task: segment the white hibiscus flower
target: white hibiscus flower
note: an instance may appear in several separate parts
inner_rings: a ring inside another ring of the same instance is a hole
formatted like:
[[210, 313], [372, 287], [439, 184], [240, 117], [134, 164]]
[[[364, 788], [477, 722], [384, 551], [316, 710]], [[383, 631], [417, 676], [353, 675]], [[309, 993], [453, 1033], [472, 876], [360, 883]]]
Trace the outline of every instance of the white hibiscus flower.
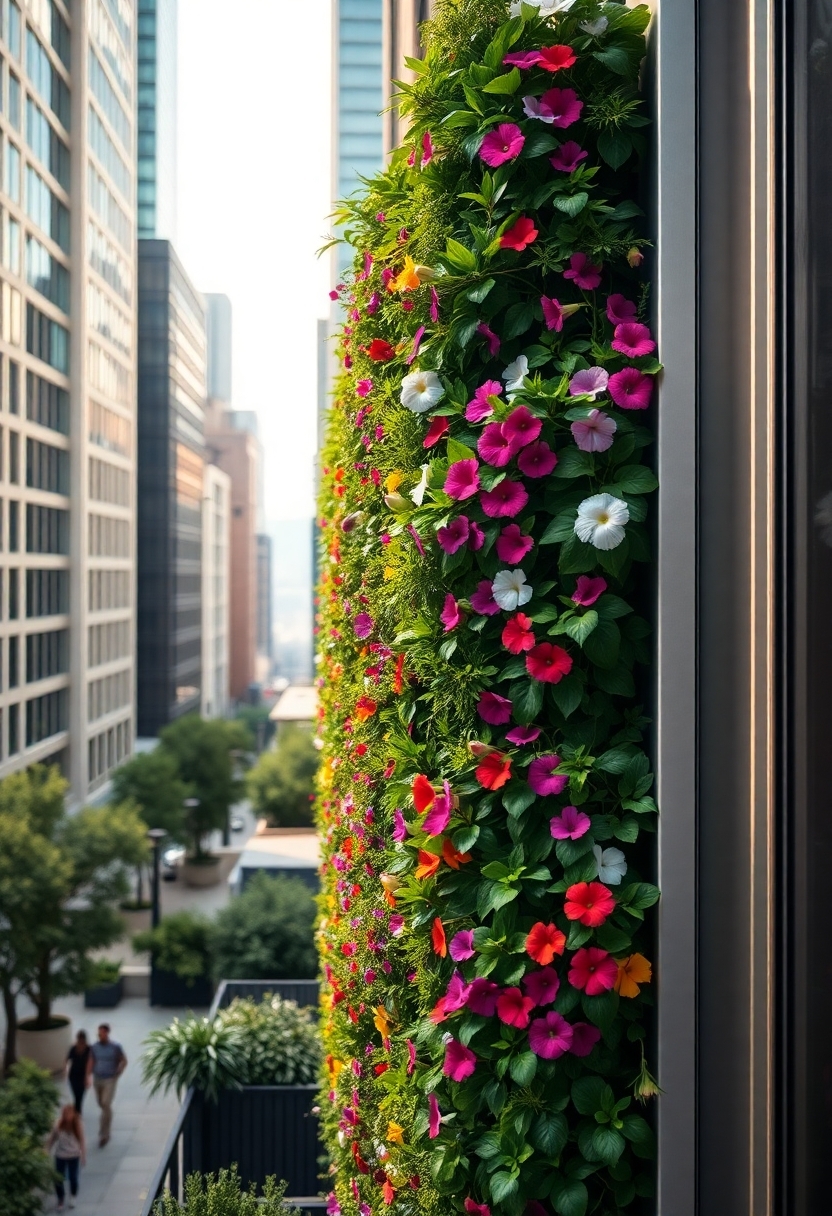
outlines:
[[526, 575], [522, 569], [498, 571], [492, 583], [492, 595], [497, 604], [505, 611], [514, 611], [519, 607], [527, 603], [533, 595], [533, 588], [526, 583]]
[[601, 550], [613, 550], [625, 539], [625, 526], [629, 519], [629, 508], [625, 502], [607, 493], [601, 493], [585, 499], [579, 506], [574, 530], [579, 539]]
[[424, 413], [434, 407], [444, 395], [445, 390], [438, 375], [435, 371], [414, 371], [405, 376], [401, 383], [401, 392], [400, 399], [403, 406], [417, 414]]
[[504, 369], [501, 377], [506, 383], [507, 395], [510, 401], [512, 396], [523, 389], [523, 382], [529, 371], [528, 358], [524, 355], [520, 355]]
[[602, 849], [600, 845], [594, 845], [593, 851], [598, 867], [598, 878], [603, 884], [615, 886], [620, 884], [628, 869], [624, 853], [620, 849], [612, 848]]

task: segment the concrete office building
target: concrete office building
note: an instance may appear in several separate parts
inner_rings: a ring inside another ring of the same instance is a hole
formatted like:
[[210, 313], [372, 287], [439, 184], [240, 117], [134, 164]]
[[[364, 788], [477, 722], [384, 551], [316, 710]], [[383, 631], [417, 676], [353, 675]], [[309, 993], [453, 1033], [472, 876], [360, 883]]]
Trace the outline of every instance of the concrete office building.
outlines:
[[77, 804], [106, 781], [108, 771], [131, 751], [133, 735], [135, 448], [135, 190], [134, 69], [136, 16], [129, 0], [73, 0], [72, 10], [61, 0], [38, 0], [24, 8], [11, 0], [3, 5], [0, 134], [3, 161], [0, 362], [0, 495], [2, 514], [0, 657], [0, 777], [38, 760], [58, 761], [71, 782], [71, 800]]
[[229, 476], [212, 463], [205, 466], [202, 526], [202, 688], [201, 713], [206, 718], [224, 716], [229, 706], [229, 624], [231, 485]]
[[205, 299], [207, 310], [207, 333], [209, 354], [208, 367], [208, 396], [212, 401], [225, 403], [226, 408], [231, 408], [232, 376], [232, 306], [229, 297], [223, 294], [207, 293]]
[[169, 721], [202, 707], [202, 530], [205, 454], [206, 350], [204, 303], [185, 273], [169, 241], [144, 240], [139, 243], [139, 330], [138, 479], [140, 508], [138, 522], [138, 589], [137, 714], [139, 735], [152, 736]]
[[[177, 168], [177, 0], [138, 0], [138, 201], [137, 220], [139, 237], [176, 240]], [[126, 0], [111, 0], [115, 4]]]
[[272, 677], [274, 666], [272, 572], [272, 538], [266, 534], [258, 533], [256, 539], [257, 574], [256, 595], [256, 678], [259, 684], [264, 684]]

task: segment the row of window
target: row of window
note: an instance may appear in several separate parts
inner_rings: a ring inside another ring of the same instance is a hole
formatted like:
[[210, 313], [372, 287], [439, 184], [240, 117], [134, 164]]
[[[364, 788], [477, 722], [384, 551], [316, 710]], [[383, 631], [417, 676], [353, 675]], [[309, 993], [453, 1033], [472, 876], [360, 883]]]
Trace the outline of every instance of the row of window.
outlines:
[[88, 517], [88, 554], [92, 557], [105, 557], [128, 558], [131, 554], [131, 544], [130, 525], [128, 521], [91, 513]]
[[88, 685], [88, 721], [94, 721], [110, 713], [129, 705], [131, 700], [131, 674], [128, 669], [99, 679], [90, 681]]
[[[60, 629], [38, 634], [31, 634], [26, 637], [26, 682], [30, 683], [49, 678], [69, 671], [69, 629]], [[10, 666], [10, 688], [11, 684], [11, 664]]]
[[66, 130], [70, 129], [70, 94], [69, 89], [61, 74], [52, 64], [47, 52], [32, 29], [27, 29], [26, 46], [26, 68], [30, 80], [39, 94], [47, 103]]
[[125, 620], [92, 625], [88, 626], [88, 666], [93, 667], [126, 657], [131, 654], [130, 622]]
[[32, 18], [39, 27], [43, 34], [66, 68], [70, 69], [70, 31], [54, 0], [27, 0], [29, 11]]
[[27, 437], [26, 444], [26, 483], [28, 487], [65, 495], [69, 495], [69, 451]]
[[68, 269], [53, 256], [46, 247], [32, 235], [26, 235], [26, 276], [28, 284], [65, 313], [69, 314], [70, 300], [70, 277]]
[[22, 25], [21, 12], [15, 0], [3, 0], [2, 11], [2, 34], [10, 51], [18, 60], [21, 56], [21, 46], [20, 42]]
[[128, 471], [96, 458], [89, 457], [89, 496], [93, 500], [125, 507], [130, 506], [130, 477]]
[[[28, 569], [26, 573], [26, 617], [33, 618], [66, 614], [69, 610], [69, 571], [65, 569]], [[15, 575], [15, 604], [17, 601], [16, 578], [18, 572], [10, 569], [9, 576]], [[12, 593], [12, 584], [10, 580], [10, 610], [10, 619], [14, 619], [11, 611]]]
[[125, 608], [130, 607], [130, 576], [128, 571], [118, 570], [90, 570], [88, 574], [88, 607], [90, 612], [94, 612]]
[[96, 401], [91, 400], [89, 404], [89, 441], [100, 447], [124, 456], [129, 456], [131, 448], [131, 426], [129, 421]]
[[[64, 434], [69, 434], [69, 395], [67, 391], [27, 369], [26, 384], [26, 413], [29, 420]], [[13, 367], [17, 369], [15, 364], [10, 363], [10, 373]]]
[[119, 34], [128, 50], [132, 47], [132, 28], [133, 16], [131, 0], [106, 0], [107, 8]]
[[131, 78], [131, 69], [129, 60], [101, 0], [94, 0], [89, 6], [89, 25], [90, 31], [100, 50], [103, 57], [117, 81], [120, 88], [128, 103], [132, 101]]
[[[68, 728], [68, 690], [64, 688], [30, 700], [26, 702], [26, 747], [32, 746]], [[10, 752], [11, 750], [11, 721], [10, 723]]]
[[9, 283], [4, 281], [0, 290], [0, 297], [2, 312], [2, 335], [5, 342], [18, 346], [21, 342], [21, 327], [23, 298], [20, 292]]
[[88, 745], [88, 779], [91, 789], [102, 784], [111, 770], [130, 754], [131, 746], [131, 721], [126, 720], [90, 739]]
[[94, 283], [89, 282], [87, 287], [88, 295], [88, 318], [90, 327], [109, 340], [119, 350], [126, 355], [130, 356], [132, 344], [132, 328], [131, 323], [109, 298]]
[[90, 161], [88, 165], [88, 193], [91, 207], [97, 216], [113, 235], [125, 251], [132, 253], [131, 239], [132, 233], [130, 220], [102, 177]]
[[132, 288], [133, 276], [130, 264], [119, 252], [111, 241], [90, 220], [88, 227], [89, 260], [91, 266], [122, 298], [129, 305], [132, 300]]
[[130, 372], [119, 361], [95, 342], [90, 341], [88, 345], [88, 361], [91, 386], [114, 401], [128, 408], [132, 408]]
[[[69, 191], [70, 181], [70, 153], [67, 145], [54, 129], [35, 101], [27, 96], [27, 141], [30, 149], [65, 190]], [[11, 189], [7, 180], [7, 191], [14, 197]], [[93, 150], [98, 153], [93, 143]], [[90, 137], [92, 143], [92, 131]]]
[[130, 120], [114, 89], [98, 56], [91, 45], [88, 52], [88, 61], [89, 81], [93, 94], [101, 106], [108, 121], [118, 137], [125, 151], [130, 154], [132, 145]]
[[88, 113], [88, 136], [91, 149], [124, 197], [129, 200], [131, 196], [131, 173], [126, 162], [111, 139], [94, 107], [90, 103]]
[[26, 308], [26, 347], [28, 352], [64, 374], [69, 374], [69, 330], [44, 314], [32, 304], [27, 301]]
[[[30, 503], [26, 505], [26, 548], [28, 553], [53, 554], [61, 554], [65, 555], [69, 553], [69, 511], [58, 508], [52, 508]], [[10, 511], [17, 504], [9, 502]], [[10, 515], [10, 537], [11, 535], [11, 513]]]
[[68, 254], [70, 250], [70, 224], [69, 211], [32, 166], [26, 165], [26, 212], [30, 219]]

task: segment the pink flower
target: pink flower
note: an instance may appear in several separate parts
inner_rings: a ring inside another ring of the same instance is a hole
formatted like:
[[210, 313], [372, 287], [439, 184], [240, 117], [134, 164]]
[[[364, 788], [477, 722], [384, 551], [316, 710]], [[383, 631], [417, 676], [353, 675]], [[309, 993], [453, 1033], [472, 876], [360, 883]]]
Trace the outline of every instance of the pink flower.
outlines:
[[483, 1016], [490, 1017], [495, 1013], [498, 995], [500, 991], [499, 985], [485, 978], [479, 977], [472, 981], [466, 1003], [468, 1008], [473, 1012]]
[[355, 636], [360, 639], [365, 639], [372, 633], [374, 625], [372, 618], [366, 613], [359, 613], [354, 620], [353, 625]]
[[468, 1216], [491, 1216], [491, 1211], [488, 1205], [484, 1204], [478, 1204], [470, 1197], [466, 1197], [464, 1204], [464, 1210]]
[[474, 944], [474, 937], [473, 930], [460, 930], [454, 935], [449, 944], [449, 952], [452, 959], [457, 962], [465, 961], [473, 957], [475, 953]]
[[522, 613], [519, 613], [507, 621], [501, 636], [502, 645], [511, 653], [516, 655], [533, 648], [536, 640], [532, 628], [531, 618]]
[[421, 167], [423, 168], [429, 163], [433, 156], [434, 152], [430, 132], [426, 131], [423, 135], [422, 140], [422, 146]]
[[512, 410], [502, 425], [503, 433], [518, 449], [534, 441], [539, 435], [542, 428], [542, 423], [541, 419], [532, 414], [526, 406], [521, 405]]
[[606, 307], [606, 314], [610, 322], [614, 325], [635, 321], [637, 313], [636, 304], [626, 299], [623, 295], [617, 293], [608, 296]]
[[477, 522], [471, 520], [470, 525], [470, 532], [467, 544], [468, 549], [472, 551], [476, 551], [483, 547], [485, 539], [485, 534]]
[[611, 376], [608, 387], [611, 396], [616, 405], [623, 409], [645, 409], [649, 406], [653, 389], [653, 381], [651, 377], [632, 367], [627, 367]]
[[489, 397], [499, 397], [503, 386], [498, 381], [488, 381], [475, 391], [474, 398], [467, 405], [465, 415], [467, 421], [478, 422], [484, 418], [493, 414], [493, 404], [489, 401]]
[[556, 795], [561, 793], [568, 783], [568, 776], [554, 772], [560, 764], [560, 757], [554, 753], [538, 757], [532, 761], [528, 771], [528, 784], [535, 793], [542, 796]]
[[586, 418], [572, 423], [570, 429], [577, 446], [581, 450], [589, 452], [602, 452], [608, 450], [612, 445], [614, 435], [617, 429], [617, 422], [602, 411], [594, 408]]
[[431, 1093], [428, 1098], [429, 1118], [428, 1124], [429, 1136], [432, 1139], [437, 1137], [439, 1133], [441, 1125], [441, 1115], [437, 1099], [434, 1093]]
[[374, 315], [380, 304], [380, 298], [379, 293], [374, 292], [370, 298], [366, 306], [366, 312], [370, 315]]
[[591, 821], [590, 817], [573, 806], [565, 806], [559, 816], [553, 817], [550, 821], [550, 830], [553, 838], [563, 840], [567, 839], [576, 840], [581, 838], [591, 828]]
[[505, 65], [517, 66], [520, 70], [526, 70], [536, 65], [540, 60], [541, 52], [537, 50], [513, 52], [505, 55], [502, 62]]
[[500, 238], [500, 248], [511, 249], [521, 252], [530, 244], [535, 241], [539, 233], [532, 220], [524, 215], [521, 215], [510, 228], [505, 231]]
[[495, 467], [503, 467], [507, 465], [515, 454], [519, 446], [512, 442], [505, 433], [503, 424], [493, 422], [487, 424], [480, 436], [477, 445], [478, 454], [487, 463]]
[[554, 1011], [550, 1011], [543, 1018], [535, 1019], [529, 1029], [529, 1045], [533, 1053], [544, 1059], [557, 1059], [568, 1051], [571, 1047], [573, 1035], [572, 1027], [563, 1016]]
[[453, 595], [449, 592], [445, 598], [443, 609], [440, 615], [440, 619], [444, 626], [444, 632], [449, 632], [456, 628], [464, 619], [458, 604]]
[[472, 497], [479, 488], [478, 461], [472, 457], [455, 462], [449, 466], [443, 490], [453, 499], [459, 501]]
[[525, 143], [525, 137], [519, 127], [513, 123], [501, 123], [484, 137], [479, 149], [479, 156], [487, 164], [492, 167], [496, 167], [519, 156]]
[[446, 828], [450, 820], [453, 800], [447, 779], [444, 783], [444, 792], [435, 796], [430, 808], [422, 824], [423, 830], [430, 836], [440, 835]]
[[540, 100], [542, 106], [548, 107], [552, 114], [552, 125], [562, 129], [567, 128], [579, 119], [583, 108], [583, 102], [579, 100], [575, 91], [570, 88], [552, 88], [543, 94]]
[[477, 706], [477, 712], [482, 719], [491, 725], [504, 725], [510, 721], [512, 708], [511, 700], [490, 691], [482, 691]]
[[373, 389], [373, 381], [370, 379], [363, 379], [358, 381], [356, 388], [356, 394], [362, 398], [366, 398]]
[[548, 476], [553, 470], [557, 464], [557, 457], [545, 441], [537, 441], [522, 451], [518, 458], [518, 468], [526, 476], [533, 479]]
[[450, 1039], [447, 1043], [442, 1073], [457, 1082], [463, 1081], [472, 1075], [475, 1070], [477, 1059], [474, 1052], [455, 1039]]
[[576, 55], [571, 46], [561, 44], [541, 48], [539, 55], [539, 66], [545, 70], [553, 72], [570, 67], [576, 62]]
[[496, 1006], [497, 1015], [503, 1023], [523, 1030], [528, 1026], [530, 1012], [534, 1007], [535, 1002], [529, 996], [524, 996], [518, 987], [507, 987], [498, 996]]
[[425, 556], [425, 550], [420, 537], [418, 533], [412, 524], [407, 524], [407, 530], [413, 540], [419, 554], [423, 557]]
[[576, 372], [569, 382], [569, 389], [570, 395], [588, 395], [594, 399], [600, 393], [606, 391], [610, 375], [602, 368], [596, 366]]
[[517, 745], [523, 745], [535, 742], [539, 737], [541, 733], [541, 729], [533, 726], [519, 726], [506, 733], [506, 740]]
[[447, 417], [441, 415], [432, 419], [427, 433], [423, 441], [423, 447], [428, 449], [435, 445], [449, 430], [449, 421]]
[[595, 996], [614, 987], [618, 973], [618, 963], [604, 950], [597, 947], [580, 948], [572, 958], [568, 978], [571, 985], [580, 990], [584, 990], [588, 996]]
[[607, 588], [607, 583], [603, 577], [592, 577], [585, 575], [580, 575], [577, 580], [575, 591], [571, 598], [574, 603], [583, 606], [590, 606], [595, 603], [600, 596]]
[[557, 299], [542, 296], [540, 300], [547, 329], [551, 331], [561, 332], [563, 328], [566, 313], [565, 315], [563, 308]]
[[548, 125], [553, 123], [554, 117], [553, 113], [550, 107], [542, 102], [542, 100], [532, 95], [523, 96], [524, 113], [527, 118], [540, 120]]
[[529, 674], [532, 678], [545, 683], [557, 683], [572, 670], [572, 660], [568, 652], [561, 647], [553, 644], [544, 642], [535, 646], [526, 656], [526, 667]]
[[499, 613], [500, 609], [493, 597], [492, 580], [485, 579], [479, 582], [476, 590], [469, 598], [472, 610], [479, 615], [491, 616]]
[[469, 986], [457, 970], [450, 979], [444, 999], [444, 1009], [448, 1013], [457, 1011], [465, 1006], [469, 990]]
[[523, 984], [527, 994], [537, 1006], [542, 1006], [550, 1003], [555, 1000], [560, 986], [560, 981], [556, 970], [550, 966], [546, 966], [526, 974], [523, 978]]
[[507, 517], [512, 518], [521, 512], [528, 503], [528, 494], [523, 484], [506, 478], [490, 491], [481, 491], [479, 497], [482, 508], [486, 515], [492, 518]]
[[601, 281], [601, 274], [602, 266], [590, 263], [589, 258], [584, 253], [573, 253], [570, 258], [570, 269], [564, 271], [564, 278], [574, 281], [576, 286], [584, 290], [593, 290], [598, 287]]
[[582, 149], [577, 142], [570, 140], [563, 143], [550, 159], [550, 163], [556, 170], [569, 173], [574, 172], [580, 162], [588, 157], [588, 152]]
[[419, 326], [414, 335], [412, 348], [410, 353], [407, 357], [405, 361], [408, 366], [416, 359], [422, 339], [426, 331], [425, 326]]
[[513, 566], [519, 565], [523, 558], [534, 546], [533, 537], [523, 534], [518, 524], [512, 523], [503, 528], [496, 542], [497, 554], [501, 561]]
[[430, 306], [429, 313], [430, 319], [434, 324], [439, 320], [439, 299], [438, 294], [435, 288], [431, 285], [430, 292]]
[[477, 333], [486, 338], [489, 350], [489, 354], [493, 357], [497, 355], [500, 349], [501, 341], [499, 337], [490, 328], [485, 322], [480, 322], [477, 326]]
[[601, 1035], [600, 1029], [585, 1022], [579, 1022], [572, 1025], [573, 1038], [570, 1050], [573, 1055], [580, 1057], [588, 1056], [596, 1044], [600, 1041]]
[[404, 842], [407, 838], [407, 829], [405, 820], [401, 810], [396, 809], [394, 813], [394, 830], [392, 834], [394, 840], [398, 843]]
[[652, 339], [649, 328], [645, 325], [637, 322], [623, 322], [616, 326], [612, 343], [612, 348], [628, 357], [633, 358], [649, 354], [655, 349], [656, 344]]
[[450, 521], [448, 525], [438, 529], [436, 535], [438, 543], [445, 553], [452, 555], [468, 542], [470, 531], [470, 524], [468, 519], [464, 514]]

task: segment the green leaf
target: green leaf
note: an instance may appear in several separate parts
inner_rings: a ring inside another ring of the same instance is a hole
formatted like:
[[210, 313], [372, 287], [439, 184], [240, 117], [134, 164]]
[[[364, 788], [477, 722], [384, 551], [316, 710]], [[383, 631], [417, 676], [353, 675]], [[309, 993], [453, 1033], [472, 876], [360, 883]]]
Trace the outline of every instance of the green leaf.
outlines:
[[623, 540], [612, 550], [597, 550], [597, 557], [598, 563], [606, 573], [610, 574], [619, 579], [630, 556], [629, 536], [625, 536]]
[[565, 718], [569, 718], [574, 711], [579, 707], [583, 694], [583, 687], [577, 675], [573, 671], [558, 683], [551, 686], [553, 699]]
[[540, 539], [539, 544], [543, 545], [567, 542], [574, 534], [574, 525], [577, 511], [573, 508], [556, 516], [551, 520]]
[[585, 1155], [591, 1160], [599, 1160], [610, 1166], [617, 1162], [625, 1148], [625, 1140], [620, 1133], [608, 1125], [601, 1125], [592, 1130], [586, 1141], [581, 1137], [580, 1146]]
[[476, 458], [476, 454], [471, 448], [455, 439], [451, 437], [447, 439], [447, 445], [446, 450], [449, 463], [455, 463], [462, 460]]
[[625, 200], [617, 205], [614, 209], [610, 218], [615, 221], [619, 221], [644, 215], [643, 211], [633, 200]]
[[533, 322], [535, 314], [535, 305], [528, 301], [520, 301], [510, 306], [506, 313], [505, 321], [502, 327], [502, 338], [506, 341], [519, 336], [528, 331]]
[[519, 71], [515, 66], [509, 72], [495, 78], [481, 88], [483, 93], [499, 95], [512, 95], [519, 87], [521, 83], [521, 76]]
[[579, 616], [575, 616], [566, 623], [566, 631], [568, 636], [582, 646], [599, 624], [599, 617], [597, 612], [591, 609]]
[[[627, 76], [631, 74], [631, 61], [626, 49], [620, 46], [610, 45], [605, 50], [593, 53], [593, 57], [618, 75]], [[613, 164], [614, 169], [619, 167]]]
[[509, 696], [512, 702], [514, 720], [521, 725], [527, 725], [533, 722], [540, 712], [543, 704], [544, 688], [540, 682], [528, 679], [513, 685], [509, 688]]
[[596, 930], [596, 940], [598, 945], [612, 954], [619, 954], [629, 951], [632, 945], [632, 940], [629, 934], [611, 924], [608, 920], [607, 922]]
[[629, 886], [622, 892], [618, 902], [620, 906], [628, 910], [643, 911], [652, 906], [658, 901], [660, 894], [658, 888], [651, 884], [645, 883], [637, 883]]
[[500, 880], [508, 876], [512, 871], [500, 861], [494, 861], [483, 866], [480, 872], [483, 876], [489, 879]]
[[632, 843], [637, 840], [639, 833], [639, 825], [634, 815], [627, 815], [613, 832], [615, 837], [625, 843]]
[[491, 1197], [497, 1203], [501, 1203], [510, 1198], [518, 1190], [518, 1181], [513, 1175], [505, 1171], [498, 1171], [491, 1177], [490, 1182]]
[[615, 479], [615, 485], [622, 492], [626, 494], [642, 494], [654, 491], [658, 486], [658, 482], [653, 473], [644, 465], [633, 464], [621, 466], [616, 470]]
[[527, 784], [513, 780], [503, 793], [502, 802], [505, 809], [511, 816], [516, 817], [523, 813], [535, 800], [536, 796], [534, 792]]
[[597, 685], [602, 691], [612, 695], [618, 695], [631, 698], [635, 696], [635, 685], [631, 671], [623, 663], [619, 663], [615, 668], [611, 669], [596, 668], [594, 673]]
[[538, 1057], [529, 1050], [511, 1059], [509, 1070], [511, 1077], [518, 1085], [525, 1086], [530, 1084], [536, 1074], [538, 1062]]
[[482, 116], [483, 110], [477, 92], [467, 84], [463, 84], [463, 90], [467, 103], [476, 114]]
[[452, 112], [442, 121], [442, 125], [449, 129], [456, 129], [468, 127], [476, 127], [478, 124], [478, 115], [469, 111], [461, 110], [457, 110]]
[[477, 267], [477, 260], [475, 254], [459, 242], [450, 238], [448, 238], [444, 256], [451, 266], [464, 272], [469, 273], [476, 271]]
[[603, 1099], [605, 1092], [609, 1088], [603, 1078], [595, 1076], [587, 1076], [579, 1079], [573, 1084], [571, 1092], [572, 1101], [579, 1113], [586, 1116], [592, 1116], [603, 1109]]
[[632, 1143], [636, 1154], [641, 1157], [652, 1158], [655, 1153], [655, 1136], [652, 1129], [643, 1117], [635, 1113], [623, 1115], [623, 1125], [621, 1129], [622, 1135]]
[[595, 768], [603, 772], [614, 774], [621, 774], [625, 772], [635, 754], [635, 750], [632, 745], [628, 744], [609, 749], [595, 760]]
[[553, 478], [569, 479], [584, 475], [592, 475], [595, 467], [592, 454], [581, 450], [575, 447], [569, 447], [559, 454], [558, 464], [552, 474]]
[[485, 1160], [489, 1160], [502, 1155], [502, 1148], [499, 1133], [495, 1131], [488, 1131], [474, 1144], [473, 1149], [477, 1156]]
[[566, 197], [562, 196], [558, 197], [553, 200], [553, 206], [558, 210], [574, 218], [584, 209], [588, 201], [589, 195], [585, 192], [579, 192], [574, 195]]
[[459, 829], [453, 833], [451, 838], [455, 849], [463, 853], [467, 852], [476, 842], [480, 833], [480, 829], [478, 825], [468, 825]]
[[617, 619], [632, 613], [633, 609], [621, 598], [611, 593], [605, 593], [596, 603], [596, 608], [600, 616], [604, 619], [610, 620]]
[[565, 1183], [553, 1201], [553, 1205], [558, 1216], [585, 1216], [588, 1203], [588, 1192], [585, 1184], [581, 1181], [573, 1179]]
[[558, 1157], [567, 1143], [568, 1137], [568, 1126], [563, 1114], [544, 1111], [536, 1115], [530, 1129], [529, 1137], [533, 1145], [547, 1157], [552, 1158]]
[[543, 131], [539, 131], [527, 137], [523, 148], [522, 155], [525, 158], [532, 158], [540, 156], [552, 151], [558, 147], [558, 141], [551, 135]]
[[620, 645], [620, 632], [617, 626], [613, 621], [605, 620], [598, 620], [596, 615], [597, 626], [588, 634], [583, 646], [584, 652], [591, 661], [599, 667], [607, 669], [614, 668], [618, 661]]
[[603, 160], [615, 170], [619, 169], [626, 161], [632, 152], [632, 142], [629, 136], [619, 130], [605, 130], [598, 138], [598, 151]]
[[469, 300], [475, 303], [482, 303], [495, 285], [495, 279], [489, 278], [469, 290], [466, 295]]

